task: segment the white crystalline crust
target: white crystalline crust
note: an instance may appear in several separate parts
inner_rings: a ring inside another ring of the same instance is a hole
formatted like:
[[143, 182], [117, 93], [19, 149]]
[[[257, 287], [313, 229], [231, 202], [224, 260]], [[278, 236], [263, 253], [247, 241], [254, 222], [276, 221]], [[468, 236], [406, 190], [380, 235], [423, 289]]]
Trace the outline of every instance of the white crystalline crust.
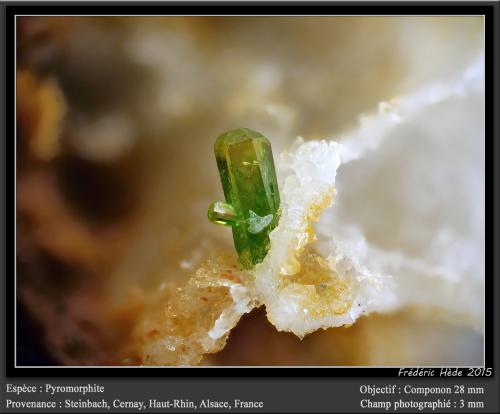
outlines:
[[[470, 325], [481, 331], [484, 319], [484, 184], [484, 129], [482, 123], [483, 76], [482, 55], [462, 75], [444, 84], [435, 85], [392, 103], [380, 103], [378, 115], [362, 118], [359, 128], [342, 139], [342, 146], [332, 141], [302, 143], [293, 153], [282, 158], [290, 171], [282, 190], [282, 215], [279, 226], [271, 233], [271, 248], [264, 262], [255, 269], [256, 294], [266, 306], [269, 320], [280, 330], [290, 331], [300, 336], [321, 328], [352, 324], [363, 313], [392, 311], [407, 306], [421, 307], [434, 314]], [[312, 209], [316, 215], [331, 204], [326, 200], [335, 192], [337, 174], [341, 186], [336, 198], [339, 204], [326, 214], [317, 226], [319, 240], [316, 246], [327, 259], [331, 272], [350, 286], [351, 300], [343, 313], [312, 313], [317, 303], [308, 303], [307, 298], [312, 285], [297, 285], [281, 288], [278, 282], [297, 271], [298, 256], [312, 237], [308, 229]], [[394, 246], [389, 249], [367, 241], [364, 232], [376, 230], [383, 240], [388, 237], [396, 215], [403, 225], [395, 232], [404, 249]], [[370, 204], [372, 195], [378, 200], [385, 191], [389, 194], [388, 200]], [[356, 160], [343, 176], [343, 164]], [[342, 202], [343, 191], [350, 192], [349, 203]], [[396, 200], [397, 208], [391, 209], [391, 197]], [[460, 120], [455, 119], [457, 113], [462, 115]]]
[[[342, 146], [332, 141], [302, 143], [293, 153], [283, 158], [291, 171], [282, 189], [282, 215], [279, 226], [271, 233], [271, 248], [264, 262], [255, 269], [256, 293], [266, 306], [269, 320], [280, 330], [290, 331], [301, 336], [318, 329], [353, 323], [359, 316], [366, 313], [391, 311], [407, 306], [417, 306], [433, 311], [435, 315], [456, 320], [482, 330], [484, 311], [484, 157], [482, 150], [484, 144], [482, 71], [482, 56], [459, 77], [444, 84], [436, 85], [390, 104], [381, 103], [378, 115], [363, 118], [359, 128], [342, 139]], [[298, 256], [311, 239], [309, 229], [311, 211], [329, 207], [330, 203], [321, 201], [329, 198], [335, 191], [337, 169], [342, 186], [337, 196], [339, 205], [326, 214], [317, 226], [319, 237], [317, 247], [328, 260], [331, 271], [350, 285], [353, 297], [343, 313], [312, 314], [317, 303], [306, 303], [311, 285], [280, 288], [278, 282], [297, 271]], [[367, 241], [363, 232], [376, 230], [387, 239], [395, 214], [403, 224], [396, 233], [404, 249], [395, 246], [389, 249]], [[377, 200], [385, 191], [400, 204], [391, 212], [390, 199], [370, 205], [373, 194]], [[342, 164], [358, 160], [343, 174]], [[342, 202], [343, 192], [350, 192], [349, 204]], [[371, 187], [365, 189], [364, 181], [370, 182]], [[462, 115], [460, 120], [454, 119], [457, 113]], [[361, 214], [359, 223], [355, 214]], [[453, 120], [455, 127], [448, 125]]]
[[234, 283], [230, 285], [230, 294], [233, 301], [233, 305], [227, 309], [226, 308], [216, 321], [212, 329], [207, 333], [210, 339], [215, 340], [224, 336], [236, 325], [242, 315], [253, 309], [254, 304], [251, 302], [248, 290], [244, 285]]
[[[256, 293], [266, 306], [269, 320], [280, 330], [292, 331], [300, 336], [329, 323], [321, 320], [312, 321], [308, 315], [309, 309], [302, 304], [307, 298], [313, 285], [292, 283], [281, 289], [280, 282], [288, 276], [300, 272], [300, 257], [306, 245], [315, 239], [310, 226], [313, 219], [317, 220], [319, 211], [331, 205], [335, 191], [335, 180], [337, 169], [340, 164], [340, 146], [336, 142], [310, 142], [300, 145], [288, 159], [291, 171], [285, 181], [282, 192], [280, 225], [270, 234], [271, 247], [264, 261], [254, 269]], [[343, 318], [346, 324], [348, 319]]]

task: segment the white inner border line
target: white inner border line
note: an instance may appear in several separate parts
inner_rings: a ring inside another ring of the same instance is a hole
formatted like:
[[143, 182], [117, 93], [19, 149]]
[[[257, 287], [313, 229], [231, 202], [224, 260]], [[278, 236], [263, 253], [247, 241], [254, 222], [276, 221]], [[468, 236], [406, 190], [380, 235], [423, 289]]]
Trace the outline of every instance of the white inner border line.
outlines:
[[[87, 365], [76, 366], [68, 365], [59, 365], [39, 366], [17, 365], [17, 230], [17, 183], [15, 178], [14, 182], [15, 198], [14, 221], [15, 227], [14, 242], [14, 368], [154, 368], [171, 368], [175, 369], [190, 368], [198, 369], [203, 368], [249, 368], [321, 368], [384, 368], [395, 369], [402, 368], [411, 369], [417, 368], [422, 369], [455, 368], [485, 368], [486, 328], [486, 283], [483, 284], [483, 303], [484, 307], [483, 328], [483, 364], [475, 366], [462, 365], [454, 366], [441, 366], [437, 365], [421, 366], [341, 366], [333, 365], [291, 366], [278, 365], [274, 366], [258, 366], [254, 365], [242, 366], [226, 366], [222, 365], [210, 366], [178, 366], [106, 365], [91, 366]], [[486, 20], [484, 14], [472, 15], [385, 15], [353, 15], [349, 14], [327, 15], [244, 15], [233, 14], [223, 15], [218, 14], [188, 15], [183, 14], [157, 15], [130, 15], [126, 14], [120, 15], [106, 14], [84, 15], [28, 15], [20, 14], [14, 16], [14, 82], [15, 86], [14, 101], [14, 177], [16, 177], [17, 167], [17, 63], [17, 17], [142, 17], [395, 17], [483, 17], [483, 50], [486, 42]], [[485, 63], [483, 78], [483, 90], [486, 90], [486, 65]], [[486, 129], [486, 110], [483, 117]], [[486, 109], [486, 95], [484, 95], [484, 101]], [[483, 58], [486, 62], [486, 50]], [[485, 229], [486, 227], [486, 215], [485, 217]], [[486, 261], [484, 265], [486, 271]]]

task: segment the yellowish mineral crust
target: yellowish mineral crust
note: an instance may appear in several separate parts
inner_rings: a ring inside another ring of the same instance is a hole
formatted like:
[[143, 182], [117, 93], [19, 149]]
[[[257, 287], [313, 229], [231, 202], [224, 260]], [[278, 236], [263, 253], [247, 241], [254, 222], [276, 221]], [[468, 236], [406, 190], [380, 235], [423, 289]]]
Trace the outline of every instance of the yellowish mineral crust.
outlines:
[[185, 286], [161, 286], [154, 299], [147, 307], [137, 333], [141, 347], [142, 364], [147, 365], [195, 365], [200, 362], [204, 354], [216, 352], [223, 348], [230, 330], [234, 327], [241, 316], [253, 308], [247, 289], [244, 284], [247, 276], [237, 270], [237, 264], [226, 256], [211, 260], [203, 264]]

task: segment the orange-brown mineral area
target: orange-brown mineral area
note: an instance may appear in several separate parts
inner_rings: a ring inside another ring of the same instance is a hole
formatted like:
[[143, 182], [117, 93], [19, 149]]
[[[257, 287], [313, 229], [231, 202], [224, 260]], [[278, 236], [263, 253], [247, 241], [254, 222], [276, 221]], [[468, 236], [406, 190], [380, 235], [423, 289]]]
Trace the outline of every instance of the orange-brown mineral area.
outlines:
[[306, 251], [301, 257], [301, 267], [299, 272], [290, 277], [284, 276], [280, 278], [281, 287], [289, 292], [295, 290], [302, 293], [303, 299], [301, 304], [303, 309], [314, 318], [323, 318], [328, 316], [344, 314], [352, 305], [353, 292], [356, 288], [354, 283], [334, 273], [330, 268], [325, 258], [313, 251]]
[[195, 365], [199, 363], [205, 353], [217, 352], [225, 345], [226, 335], [213, 341], [210, 340], [209, 333], [219, 316], [233, 304], [229, 289], [232, 284], [241, 284], [243, 278], [238, 275], [236, 262], [219, 258], [209, 261], [200, 266], [193, 277], [184, 285], [162, 285], [151, 299], [148, 304], [141, 321], [138, 325], [137, 338], [140, 344], [142, 362], [146, 365]]
[[[428, 63], [436, 70], [445, 70], [448, 61], [460, 64], [464, 51], [475, 49], [476, 44], [462, 39], [481, 39], [482, 20], [461, 18], [313, 17], [17, 17], [16, 116], [16, 150], [16, 230], [18, 323], [17, 365], [191, 365], [285, 365], [426, 364], [456, 362], [456, 356], [478, 347], [461, 329], [422, 320], [411, 311], [364, 317], [352, 326], [318, 331], [300, 339], [290, 333], [279, 332], [267, 321], [264, 306], [239, 316], [235, 297], [252, 308], [244, 287], [253, 282], [237, 265], [230, 229], [214, 225], [207, 220], [207, 206], [223, 197], [212, 148], [216, 136], [230, 128], [250, 127], [271, 138], [275, 159], [299, 134], [309, 139], [334, 135], [356, 123], [358, 115], [376, 106], [379, 101], [406, 92], [403, 77], [412, 72], [411, 82], [422, 82], [429, 76]], [[301, 271], [281, 283], [311, 287], [309, 298], [319, 316], [344, 312], [350, 305], [354, 287], [329, 270], [321, 256], [308, 250]], [[425, 71], [412, 68], [416, 61], [401, 53], [431, 43], [447, 52], [426, 60]], [[400, 34], [413, 29], [420, 41], [402, 49]], [[455, 344], [452, 352], [446, 352], [450, 340]]]

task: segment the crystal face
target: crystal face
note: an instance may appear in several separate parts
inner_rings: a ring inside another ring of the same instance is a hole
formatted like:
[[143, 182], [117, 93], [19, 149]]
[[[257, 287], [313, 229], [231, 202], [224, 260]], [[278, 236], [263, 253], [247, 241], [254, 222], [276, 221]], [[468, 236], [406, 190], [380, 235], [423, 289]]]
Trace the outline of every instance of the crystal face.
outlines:
[[268, 139], [258, 132], [245, 128], [228, 131], [219, 136], [215, 142], [214, 149], [215, 154], [226, 202], [215, 202], [209, 207], [208, 218], [214, 223], [228, 225], [232, 227], [234, 243], [238, 254], [240, 263], [246, 268], [250, 268], [263, 260], [269, 248], [269, 234], [278, 223], [280, 199], [271, 145]]
[[211, 222], [224, 225], [229, 226], [236, 224], [238, 219], [235, 212], [233, 207], [229, 204], [221, 202], [215, 202], [210, 205], [208, 213], [208, 217]]

